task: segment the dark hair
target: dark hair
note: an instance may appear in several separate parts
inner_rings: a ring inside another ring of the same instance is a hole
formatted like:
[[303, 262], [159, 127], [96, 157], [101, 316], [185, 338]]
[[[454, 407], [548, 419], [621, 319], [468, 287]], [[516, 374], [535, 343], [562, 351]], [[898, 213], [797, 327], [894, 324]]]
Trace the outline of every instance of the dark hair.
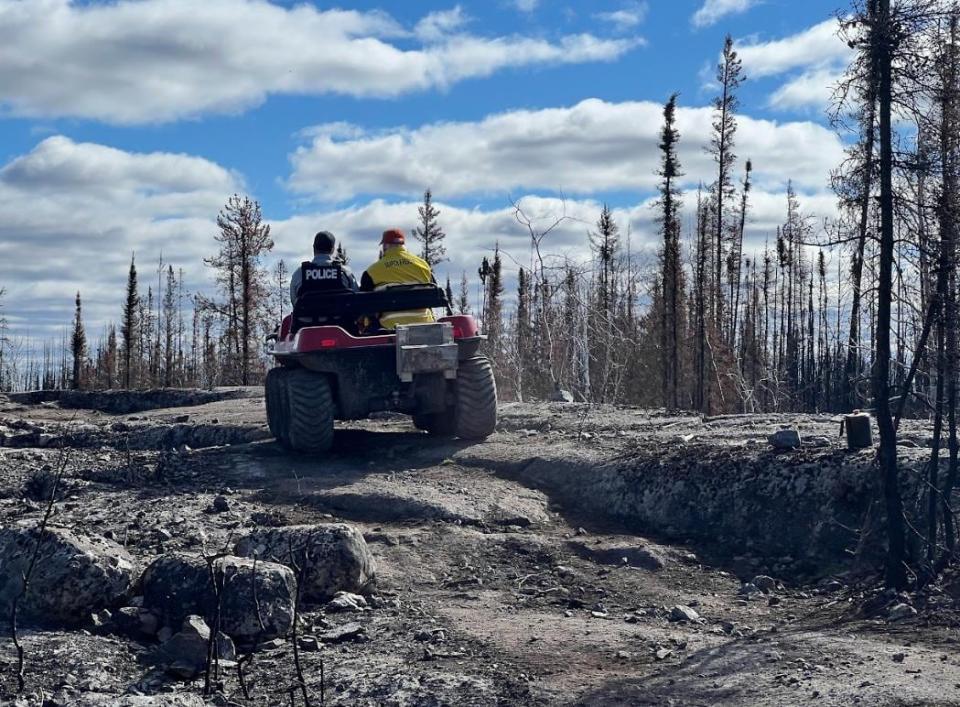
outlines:
[[313, 244], [313, 249], [315, 254], [332, 254], [335, 246], [335, 238], [333, 234], [327, 231], [320, 231], [315, 236]]

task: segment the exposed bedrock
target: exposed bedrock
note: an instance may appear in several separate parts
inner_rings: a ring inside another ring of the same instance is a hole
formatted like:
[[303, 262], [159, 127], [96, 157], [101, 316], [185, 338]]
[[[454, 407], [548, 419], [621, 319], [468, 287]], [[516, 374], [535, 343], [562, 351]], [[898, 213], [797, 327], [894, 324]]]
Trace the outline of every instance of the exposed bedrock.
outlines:
[[[791, 557], [798, 565], [842, 559], [855, 547], [870, 495], [871, 481], [877, 481], [874, 452], [820, 451], [805, 450], [779, 454], [766, 450], [710, 446], [664, 444], [635, 450], [613, 459], [592, 458], [587, 454], [545, 455], [519, 460], [496, 449], [468, 448], [455, 455], [460, 464], [482, 466], [544, 490], [568, 508], [621, 522], [635, 530], [674, 539], [720, 542], [737, 551], [772, 557]], [[920, 450], [901, 450], [901, 466], [920, 468], [927, 452]]]

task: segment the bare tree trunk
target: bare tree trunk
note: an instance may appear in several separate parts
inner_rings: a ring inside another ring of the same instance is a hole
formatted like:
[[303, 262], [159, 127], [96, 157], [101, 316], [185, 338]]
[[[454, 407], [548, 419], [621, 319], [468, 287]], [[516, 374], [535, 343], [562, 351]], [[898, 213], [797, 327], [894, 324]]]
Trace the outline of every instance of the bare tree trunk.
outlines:
[[892, 171], [892, 129], [891, 116], [892, 94], [892, 31], [890, 15], [890, 0], [879, 0], [878, 15], [872, 29], [872, 46], [878, 57], [880, 154], [880, 209], [881, 213], [879, 271], [877, 298], [876, 356], [874, 363], [874, 391], [876, 415], [880, 439], [879, 462], [882, 476], [886, 512], [888, 549], [886, 572], [886, 584], [901, 590], [907, 586], [907, 579], [904, 567], [905, 551], [905, 525], [899, 481], [895, 430], [890, 408], [889, 382], [891, 351], [890, 332], [891, 328], [892, 274], [894, 255], [894, 225]]
[[[857, 246], [855, 251], [851, 269], [852, 291], [850, 322], [844, 383], [845, 395], [848, 405], [854, 408], [857, 404], [854, 383], [860, 373], [860, 332], [859, 328], [862, 291], [862, 278], [865, 250], [868, 232], [874, 163], [875, 127], [875, 100], [876, 52], [871, 50], [865, 112], [863, 145], [864, 157]], [[868, 13], [870, 17], [875, 19], [877, 15], [877, 0], [870, 0]]]

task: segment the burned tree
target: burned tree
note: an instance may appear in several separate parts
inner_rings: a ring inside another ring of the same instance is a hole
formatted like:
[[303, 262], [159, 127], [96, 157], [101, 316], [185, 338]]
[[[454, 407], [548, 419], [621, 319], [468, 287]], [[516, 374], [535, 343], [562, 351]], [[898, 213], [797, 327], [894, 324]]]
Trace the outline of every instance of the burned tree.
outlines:
[[78, 290], [75, 300], [75, 311], [71, 341], [72, 369], [72, 389], [77, 390], [84, 388], [85, 361], [87, 354], [87, 344], [85, 330], [82, 317], [81, 294]]
[[257, 352], [258, 331], [263, 319], [266, 294], [266, 273], [261, 265], [261, 259], [272, 250], [274, 244], [270, 236], [270, 226], [263, 223], [260, 204], [247, 197], [234, 194], [217, 216], [218, 233], [214, 238], [219, 245], [218, 253], [205, 261], [208, 266], [215, 267], [223, 301], [206, 303], [225, 320], [225, 338], [231, 367], [239, 367], [238, 382], [245, 386], [254, 382], [254, 359]]
[[682, 207], [682, 195], [677, 184], [682, 173], [677, 153], [679, 134], [675, 124], [677, 94], [672, 94], [663, 109], [664, 122], [659, 145], [661, 152], [661, 166], [658, 174], [661, 178], [660, 197], [656, 205], [662, 236], [661, 257], [661, 364], [663, 379], [663, 404], [669, 409], [677, 409], [680, 405], [679, 389], [682, 330], [681, 318], [684, 295], [684, 283], [680, 247], [680, 223], [679, 214]]
[[136, 383], [133, 370], [139, 359], [139, 331], [140, 299], [138, 291], [137, 274], [135, 263], [135, 256], [132, 255], [127, 283], [126, 296], [122, 312], [121, 329], [123, 368], [122, 374], [124, 386], [129, 389]]
[[433, 205], [431, 189], [427, 189], [424, 193], [423, 203], [418, 209], [419, 225], [413, 229], [413, 236], [422, 244], [421, 256], [432, 268], [446, 259], [446, 250], [443, 244], [445, 234], [437, 222], [440, 212]]

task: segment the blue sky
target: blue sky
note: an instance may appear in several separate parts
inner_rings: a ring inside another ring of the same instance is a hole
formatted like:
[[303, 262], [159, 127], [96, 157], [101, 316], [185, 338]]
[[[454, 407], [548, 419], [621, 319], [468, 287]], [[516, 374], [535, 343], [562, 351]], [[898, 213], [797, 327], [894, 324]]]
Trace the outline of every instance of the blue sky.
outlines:
[[[500, 241], [515, 265], [526, 259], [525, 234], [513, 219], [508, 199], [519, 199], [531, 213], [549, 219], [563, 207], [555, 197], [562, 191], [575, 218], [555, 240], [556, 252], [585, 259], [585, 235], [600, 203], [609, 201], [641, 250], [655, 242], [648, 205], [653, 190], [659, 106], [672, 91], [680, 91], [682, 143], [689, 187], [710, 175], [703, 149], [709, 130], [710, 79], [726, 33], [738, 40], [748, 78], [741, 91], [740, 156], [753, 158], [759, 183], [750, 231], [758, 244], [776, 225], [787, 178], [796, 181], [810, 214], [825, 215], [832, 209], [826, 181], [843, 143], [824, 126], [828, 90], [848, 56], [829, 21], [839, 9], [835, 2], [772, 0], [596, 0], [490, 0], [486, 2], [351, 2], [337, 6], [257, 0], [143, 0], [109, 3], [56, 0], [0, 0], [0, 39], [13, 59], [0, 68], [0, 284], [14, 335], [41, 334], [68, 322], [73, 290], [83, 291], [93, 328], [117, 316], [128, 254], [134, 249], [145, 269], [160, 255], [185, 270], [191, 289], [207, 288], [210, 276], [199, 263], [211, 250], [215, 211], [234, 190], [260, 199], [277, 241], [277, 255], [294, 262], [306, 255], [312, 232], [327, 227], [341, 235], [359, 267], [373, 255], [376, 233], [386, 226], [412, 227], [418, 195], [431, 186], [444, 214], [451, 259], [440, 270], [457, 278]], [[70, 278], [49, 276], [37, 263], [72, 265]]]

